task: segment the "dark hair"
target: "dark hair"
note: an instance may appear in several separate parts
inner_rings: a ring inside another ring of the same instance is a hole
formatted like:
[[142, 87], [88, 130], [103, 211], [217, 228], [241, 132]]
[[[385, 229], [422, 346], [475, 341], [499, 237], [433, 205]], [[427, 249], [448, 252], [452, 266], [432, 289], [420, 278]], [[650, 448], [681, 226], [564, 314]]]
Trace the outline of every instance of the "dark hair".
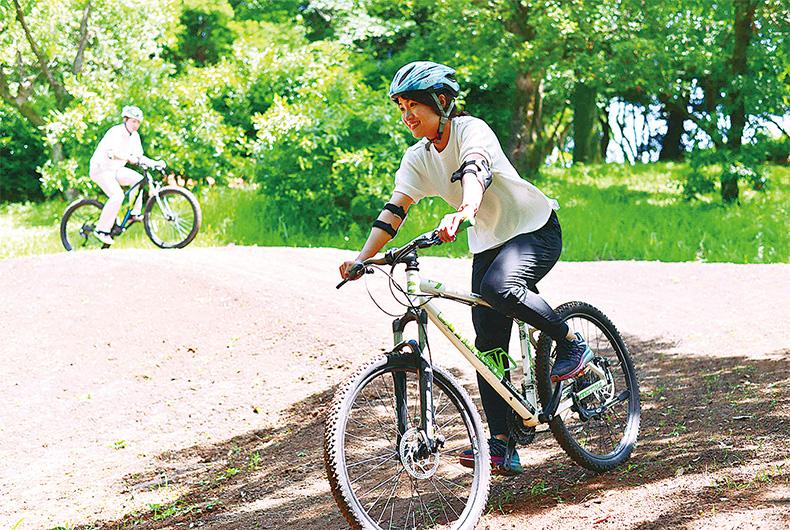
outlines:
[[[413, 100], [426, 105], [433, 109], [437, 115], [441, 115], [440, 110], [430, 93], [426, 90], [417, 90], [404, 92], [393, 97], [393, 101], [397, 103], [397, 98], [401, 97], [405, 99]], [[458, 116], [467, 116], [471, 114], [455, 106], [454, 107], [450, 114], [451, 119]], [[437, 96], [442, 94], [446, 97], [448, 102], [455, 98], [448, 89], [441, 89], [436, 92]]]

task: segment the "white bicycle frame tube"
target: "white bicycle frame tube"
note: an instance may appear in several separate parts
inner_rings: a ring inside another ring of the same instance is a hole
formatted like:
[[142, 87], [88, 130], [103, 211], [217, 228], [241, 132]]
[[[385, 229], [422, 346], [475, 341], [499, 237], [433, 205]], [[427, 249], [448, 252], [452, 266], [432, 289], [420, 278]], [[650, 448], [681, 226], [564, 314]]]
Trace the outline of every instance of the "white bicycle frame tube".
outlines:
[[[538, 415], [539, 411], [533, 393], [532, 400], [524, 400], [515, 390], [511, 384], [509, 389], [478, 357], [478, 350], [455, 331], [452, 325], [444, 316], [435, 304], [425, 299], [424, 294], [433, 295], [462, 302], [470, 305], [491, 306], [478, 295], [470, 292], [455, 290], [448, 288], [441, 283], [426, 279], [421, 279], [418, 271], [407, 271], [407, 289], [414, 305], [419, 305], [425, 310], [429, 318], [476, 370], [509, 405], [522, 417], [525, 426], [537, 426], [540, 422]], [[521, 323], [520, 328], [522, 355], [526, 359], [530, 359], [529, 350], [525, 332]], [[530, 366], [526, 360], [524, 368], [526, 381], [534, 388], [534, 383]], [[567, 399], [568, 403], [561, 403], [560, 409], [569, 408], [571, 399]]]

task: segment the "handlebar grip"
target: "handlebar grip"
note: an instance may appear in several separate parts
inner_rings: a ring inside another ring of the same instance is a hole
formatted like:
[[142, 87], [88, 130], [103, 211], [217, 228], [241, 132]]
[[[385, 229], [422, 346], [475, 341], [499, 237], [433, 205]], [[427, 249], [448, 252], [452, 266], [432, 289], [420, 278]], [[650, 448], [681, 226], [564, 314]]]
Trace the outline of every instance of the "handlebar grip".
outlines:
[[474, 224], [475, 224], [473, 219], [467, 219], [463, 221], [459, 224], [459, 226], [457, 232], [460, 232], [465, 230], [470, 227], [474, 226]]
[[356, 279], [364, 274], [365, 270], [365, 264], [361, 262], [356, 262], [348, 272], [348, 276], [337, 285], [335, 289], [339, 289], [349, 281]]

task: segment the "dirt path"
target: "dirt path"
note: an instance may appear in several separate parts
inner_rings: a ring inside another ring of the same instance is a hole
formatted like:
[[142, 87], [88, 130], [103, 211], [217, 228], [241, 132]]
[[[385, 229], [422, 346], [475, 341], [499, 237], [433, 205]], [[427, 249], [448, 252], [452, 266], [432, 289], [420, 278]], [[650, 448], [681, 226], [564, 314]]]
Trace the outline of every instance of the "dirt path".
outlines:
[[[336, 292], [336, 264], [351, 253], [328, 249], [226, 248], [177, 251], [116, 251], [73, 255], [63, 254], [0, 261], [0, 528], [76, 528], [233, 528], [344, 529], [324, 477], [320, 444], [322, 414], [334, 388], [355, 364], [390, 345], [389, 318], [375, 310], [360, 283]], [[790, 521], [790, 464], [787, 459], [789, 417], [787, 363], [790, 358], [790, 266], [607, 262], [599, 263], [560, 263], [540, 288], [551, 304], [582, 298], [601, 308], [621, 327], [637, 360], [643, 395], [643, 430], [631, 465], [608, 475], [594, 476], [573, 465], [546, 433], [520, 452], [528, 473], [515, 479], [497, 480], [481, 528], [752, 528], [786, 528]], [[469, 261], [424, 258], [423, 273], [463, 287], [469, 283]], [[458, 369], [469, 389], [474, 390], [472, 375], [435, 332], [433, 344], [438, 362]], [[372, 288], [391, 307], [384, 282], [373, 279]], [[447, 309], [471, 328], [465, 307]]]

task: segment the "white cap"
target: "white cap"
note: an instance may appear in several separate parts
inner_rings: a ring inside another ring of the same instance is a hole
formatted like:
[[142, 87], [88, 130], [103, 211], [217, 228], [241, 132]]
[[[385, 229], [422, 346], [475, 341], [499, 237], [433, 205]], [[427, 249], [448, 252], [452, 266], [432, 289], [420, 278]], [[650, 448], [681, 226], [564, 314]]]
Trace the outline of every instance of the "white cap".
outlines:
[[122, 112], [122, 117], [127, 118], [133, 118], [138, 120], [143, 121], [143, 112], [139, 107], [135, 106], [124, 106]]

